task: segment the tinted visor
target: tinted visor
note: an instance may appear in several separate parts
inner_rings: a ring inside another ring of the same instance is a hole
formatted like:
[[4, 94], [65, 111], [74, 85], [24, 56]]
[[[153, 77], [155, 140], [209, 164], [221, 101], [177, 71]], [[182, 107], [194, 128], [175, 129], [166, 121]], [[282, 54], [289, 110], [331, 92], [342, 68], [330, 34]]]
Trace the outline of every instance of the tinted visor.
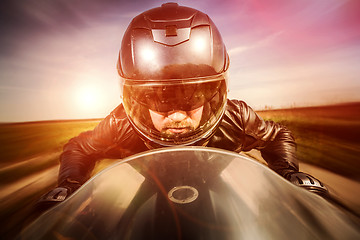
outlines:
[[163, 84], [157, 83], [137, 84], [135, 83], [125, 84], [123, 89], [124, 99], [130, 99], [147, 108], [159, 112], [167, 112], [175, 110], [191, 111], [192, 110], [198, 108], [211, 100], [220, 90], [225, 84], [225, 79], [221, 80], [218, 79], [214, 80], [209, 80], [202, 82], [197, 81], [191, 82], [167, 83]]
[[[212, 76], [182, 79], [138, 80], [127, 79], [123, 79], [122, 83], [123, 89], [123, 104], [128, 117], [130, 121], [137, 131], [145, 138], [158, 145], [165, 146], [169, 146], [182, 144], [189, 145], [207, 138], [213, 131], [219, 123], [224, 112], [226, 102], [227, 90], [226, 74], [221, 74]], [[200, 122], [195, 126], [195, 120], [186, 118], [180, 121], [172, 120], [168, 118], [161, 119], [160, 125], [155, 128], [154, 120], [150, 114], [149, 109], [167, 116], [168, 112], [181, 110], [187, 112], [188, 117], [190, 117], [190, 111], [198, 108], [202, 106], [202, 110]], [[182, 132], [166, 131], [166, 123], [172, 126], [187, 126], [187, 131]]]

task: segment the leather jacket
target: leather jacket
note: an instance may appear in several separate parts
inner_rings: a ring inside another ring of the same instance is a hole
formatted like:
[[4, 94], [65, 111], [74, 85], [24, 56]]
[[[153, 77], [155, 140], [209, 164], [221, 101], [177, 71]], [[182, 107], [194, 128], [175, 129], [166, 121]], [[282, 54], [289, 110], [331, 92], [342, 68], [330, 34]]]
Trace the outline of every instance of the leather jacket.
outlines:
[[[254, 149], [260, 150], [263, 158], [267, 162], [269, 167], [281, 175], [285, 174], [289, 171], [298, 171], [298, 162], [295, 155], [296, 144], [290, 131], [280, 124], [270, 121], [265, 121], [258, 116], [245, 102], [236, 100], [228, 100], [225, 113], [221, 122], [214, 134], [210, 139], [206, 146], [219, 148], [236, 152], [247, 151]], [[127, 118], [125, 111], [122, 104], [121, 104], [96, 126], [94, 130], [81, 133], [80, 135], [71, 139], [64, 147], [63, 152], [60, 157], [60, 168], [58, 182], [60, 186], [67, 182], [76, 182], [81, 184], [88, 180], [97, 160], [107, 158], [124, 158], [149, 149], [145, 143], [135, 131]]]

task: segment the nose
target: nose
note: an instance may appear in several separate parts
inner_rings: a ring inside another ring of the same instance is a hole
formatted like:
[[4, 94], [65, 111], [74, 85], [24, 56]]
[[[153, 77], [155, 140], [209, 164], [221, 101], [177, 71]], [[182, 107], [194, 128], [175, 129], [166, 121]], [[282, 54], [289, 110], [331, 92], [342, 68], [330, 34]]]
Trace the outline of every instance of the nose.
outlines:
[[186, 119], [187, 115], [188, 114], [184, 111], [175, 111], [171, 113], [168, 115], [168, 119], [169, 117], [172, 121], [176, 122], [179, 122], [185, 119]]

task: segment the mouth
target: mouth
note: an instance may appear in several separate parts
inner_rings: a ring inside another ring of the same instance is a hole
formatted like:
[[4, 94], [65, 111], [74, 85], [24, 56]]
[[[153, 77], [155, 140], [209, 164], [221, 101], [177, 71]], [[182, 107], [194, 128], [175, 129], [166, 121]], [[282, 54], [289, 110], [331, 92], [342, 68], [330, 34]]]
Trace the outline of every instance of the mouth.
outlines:
[[173, 134], [178, 134], [185, 133], [189, 131], [189, 128], [183, 127], [185, 128], [168, 128], [167, 127], [166, 132]]

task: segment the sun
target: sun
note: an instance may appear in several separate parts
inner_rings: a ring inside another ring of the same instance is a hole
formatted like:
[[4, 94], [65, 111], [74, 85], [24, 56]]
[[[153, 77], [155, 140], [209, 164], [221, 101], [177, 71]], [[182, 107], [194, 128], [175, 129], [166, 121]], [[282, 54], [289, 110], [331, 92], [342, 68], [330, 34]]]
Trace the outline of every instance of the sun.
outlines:
[[88, 87], [83, 87], [78, 90], [77, 95], [77, 104], [80, 108], [84, 110], [93, 109], [97, 108], [97, 107], [99, 100], [98, 92], [96, 88], [87, 86]]

